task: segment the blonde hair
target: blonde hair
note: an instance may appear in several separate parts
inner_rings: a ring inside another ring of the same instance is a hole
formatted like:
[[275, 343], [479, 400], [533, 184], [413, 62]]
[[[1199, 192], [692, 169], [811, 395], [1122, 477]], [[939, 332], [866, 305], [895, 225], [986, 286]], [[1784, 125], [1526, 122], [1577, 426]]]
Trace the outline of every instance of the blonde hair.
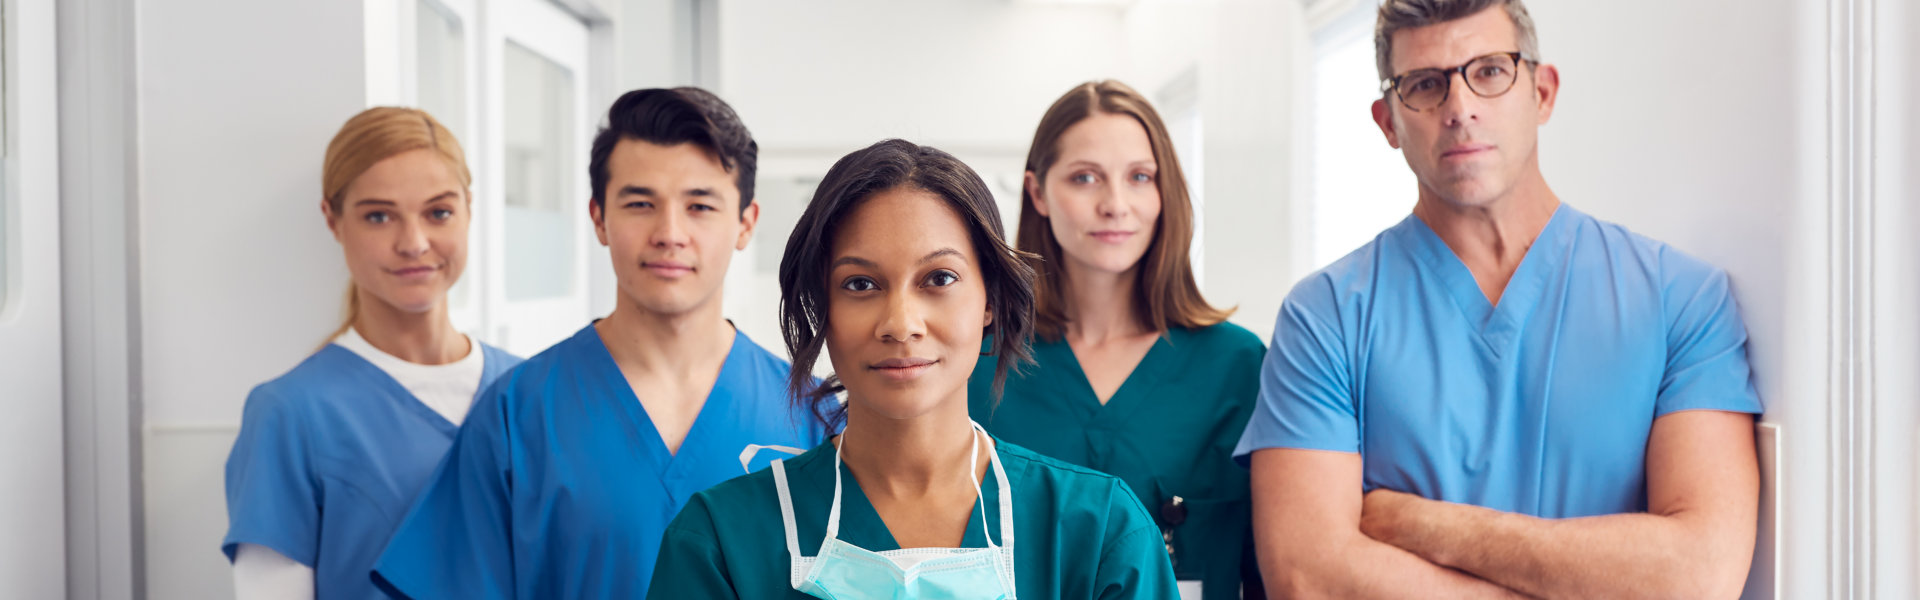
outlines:
[[[429, 149], [443, 159], [462, 187], [463, 195], [470, 199], [471, 174], [466, 164], [463, 150], [452, 132], [426, 112], [418, 109], [398, 107], [374, 107], [361, 112], [348, 120], [331, 140], [325, 153], [322, 178], [323, 197], [331, 214], [337, 217], [343, 214], [346, 189], [371, 167], [383, 160], [413, 150]], [[347, 287], [343, 323], [326, 339], [331, 340], [346, 332], [357, 318], [360, 309], [356, 285], [350, 281]]]

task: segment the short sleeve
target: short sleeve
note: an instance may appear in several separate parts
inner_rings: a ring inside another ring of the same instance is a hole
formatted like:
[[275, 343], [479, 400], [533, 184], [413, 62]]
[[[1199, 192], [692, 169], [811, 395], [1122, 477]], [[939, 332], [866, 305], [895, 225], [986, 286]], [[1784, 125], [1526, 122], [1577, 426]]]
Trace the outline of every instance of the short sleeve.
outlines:
[[372, 578], [382, 591], [397, 598], [436, 598], [486, 599], [515, 597], [514, 583], [508, 438], [506, 429], [504, 384], [511, 378], [502, 378], [477, 402], [449, 451], [376, 563]]
[[658, 560], [651, 578], [647, 597], [651, 600], [671, 600], [694, 598], [723, 600], [739, 598], [720, 550], [712, 514], [705, 494], [696, 494], [670, 523], [663, 536]]
[[221, 548], [231, 562], [240, 543], [263, 546], [310, 568], [317, 563], [321, 514], [320, 476], [314, 470], [307, 427], [298, 402], [262, 387], [253, 389], [244, 405], [241, 429], [229, 456], [225, 470], [226, 502], [230, 526]]
[[1747, 348], [1747, 332], [1731, 290], [1730, 280], [1724, 271], [1668, 249], [1661, 258], [1664, 277], [1663, 304], [1668, 321], [1667, 359], [1656, 402], [1656, 417], [1683, 410], [1716, 410], [1759, 414], [1763, 407], [1752, 383]]
[[1332, 326], [1324, 315], [1334, 315], [1331, 290], [1319, 289], [1320, 296], [1309, 292], [1326, 286], [1314, 278], [1302, 283], [1282, 304], [1271, 342], [1260, 369], [1258, 400], [1233, 456], [1242, 466], [1249, 465], [1251, 452], [1276, 447], [1359, 452], [1360, 434], [1356, 401], [1351, 389], [1351, 370], [1339, 330]]
[[1157, 526], [1140, 501], [1125, 484], [1114, 479], [1113, 504], [1109, 511], [1112, 523], [1107, 529], [1110, 533], [1104, 544], [1092, 588], [1092, 597], [1098, 599], [1179, 598], [1178, 587], [1166, 547]]

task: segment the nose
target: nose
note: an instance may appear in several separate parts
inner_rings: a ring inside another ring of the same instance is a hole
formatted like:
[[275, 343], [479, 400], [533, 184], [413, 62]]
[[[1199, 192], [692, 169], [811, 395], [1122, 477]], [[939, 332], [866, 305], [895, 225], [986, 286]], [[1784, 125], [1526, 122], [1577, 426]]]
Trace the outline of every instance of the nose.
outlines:
[[876, 337], [884, 342], [903, 342], [919, 340], [926, 334], [926, 326], [920, 303], [913, 296], [913, 286], [903, 286], [907, 289], [896, 289], [888, 293], [883, 317], [875, 331]]
[[1448, 74], [1449, 84], [1447, 97], [1436, 109], [1446, 127], [1459, 127], [1478, 120], [1478, 111], [1482, 106], [1483, 99], [1468, 86], [1465, 76], [1462, 72], [1456, 71]]
[[1125, 195], [1120, 188], [1124, 183], [1124, 176], [1120, 179], [1109, 179], [1105, 185], [1099, 187], [1096, 193], [1094, 207], [1098, 216], [1104, 219], [1119, 219], [1125, 217], [1131, 211]]
[[417, 219], [401, 219], [401, 226], [395, 241], [394, 251], [401, 256], [408, 258], [416, 258], [426, 254], [430, 247], [430, 242], [423, 226]]
[[682, 210], [671, 210], [660, 211], [660, 216], [657, 220], [649, 242], [656, 248], [677, 248], [686, 246], [689, 241], [686, 218]]

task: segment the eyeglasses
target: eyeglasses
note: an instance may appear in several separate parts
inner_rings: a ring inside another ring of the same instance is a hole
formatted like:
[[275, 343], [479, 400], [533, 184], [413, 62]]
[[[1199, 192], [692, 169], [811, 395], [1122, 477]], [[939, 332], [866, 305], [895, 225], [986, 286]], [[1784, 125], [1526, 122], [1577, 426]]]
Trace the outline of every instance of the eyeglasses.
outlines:
[[1458, 72], [1469, 89], [1481, 97], [1490, 98], [1499, 96], [1510, 90], [1517, 79], [1518, 65], [1523, 62], [1537, 62], [1522, 52], [1504, 52], [1478, 57], [1461, 66], [1445, 69], [1420, 69], [1401, 74], [1382, 82], [1382, 92], [1393, 91], [1407, 108], [1416, 111], [1432, 109], [1444, 103], [1449, 98], [1452, 75]]

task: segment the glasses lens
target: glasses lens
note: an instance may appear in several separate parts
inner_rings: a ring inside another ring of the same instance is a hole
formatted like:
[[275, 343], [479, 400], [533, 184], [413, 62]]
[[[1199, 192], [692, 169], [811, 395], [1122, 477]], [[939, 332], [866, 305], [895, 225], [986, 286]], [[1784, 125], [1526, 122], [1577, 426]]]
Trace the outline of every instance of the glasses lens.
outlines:
[[1446, 74], [1436, 70], [1423, 70], [1406, 74], [1400, 81], [1397, 91], [1406, 107], [1418, 110], [1424, 110], [1439, 105], [1445, 98], [1450, 81]]
[[1508, 91], [1516, 81], [1517, 73], [1517, 65], [1511, 55], [1500, 54], [1483, 57], [1474, 61], [1467, 67], [1466, 80], [1470, 88], [1476, 93], [1484, 97], [1498, 96]]

